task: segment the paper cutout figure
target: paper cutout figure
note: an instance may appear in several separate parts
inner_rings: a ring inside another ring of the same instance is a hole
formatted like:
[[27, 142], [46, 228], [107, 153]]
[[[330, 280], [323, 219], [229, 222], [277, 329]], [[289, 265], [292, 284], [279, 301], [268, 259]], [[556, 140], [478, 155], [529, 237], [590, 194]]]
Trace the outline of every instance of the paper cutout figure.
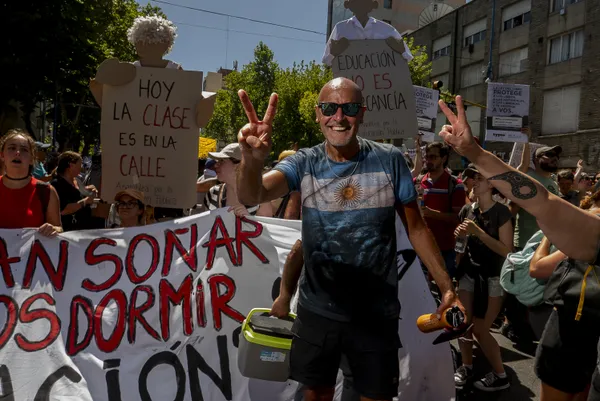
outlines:
[[330, 65], [335, 57], [343, 53], [349, 46], [351, 40], [378, 39], [385, 39], [388, 46], [398, 53], [402, 54], [405, 59], [409, 62], [413, 58], [400, 33], [392, 26], [382, 21], [369, 17], [369, 13], [378, 8], [379, 4], [374, 0], [347, 0], [343, 5], [355, 15], [351, 18], [337, 23], [331, 34], [324, 53], [322, 63]]
[[[175, 69], [184, 69], [178, 64], [163, 57], [171, 51], [176, 35], [176, 26], [170, 21], [159, 16], [137, 17], [128, 31], [128, 40], [135, 46], [139, 59], [133, 63], [122, 62], [115, 58], [108, 59], [101, 63], [97, 70], [96, 77], [90, 81], [90, 89], [97, 103], [102, 106], [103, 85], [120, 86], [130, 83], [135, 79], [137, 67], [145, 67]], [[199, 128], [205, 128], [212, 115], [216, 98], [216, 92], [202, 92], [202, 98], [196, 106], [196, 121]]]

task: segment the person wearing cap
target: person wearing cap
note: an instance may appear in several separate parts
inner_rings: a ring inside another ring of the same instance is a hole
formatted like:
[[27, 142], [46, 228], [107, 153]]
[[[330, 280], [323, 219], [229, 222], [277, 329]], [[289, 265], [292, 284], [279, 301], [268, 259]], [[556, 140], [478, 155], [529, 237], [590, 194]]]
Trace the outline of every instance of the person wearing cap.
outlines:
[[[544, 146], [535, 150], [533, 157], [534, 170], [529, 168], [529, 144], [527, 143], [523, 152], [522, 161], [518, 169], [539, 182], [549, 191], [555, 195], [559, 196], [560, 192], [557, 182], [550, 177], [558, 171], [558, 165], [562, 149], [560, 146]], [[516, 221], [514, 241], [515, 248], [519, 250], [524, 248], [527, 242], [539, 229], [536, 219], [530, 214], [515, 204], [511, 204], [511, 210], [516, 216]]]
[[458, 272], [459, 286], [458, 295], [466, 310], [468, 318], [474, 325], [472, 330], [459, 340], [463, 365], [457, 369], [454, 377], [456, 386], [461, 387], [473, 380], [473, 345], [472, 334], [476, 336], [482, 350], [494, 370], [474, 383], [475, 388], [487, 392], [496, 391], [508, 388], [510, 384], [504, 369], [498, 344], [490, 332], [491, 326], [502, 309], [504, 292], [500, 284], [500, 271], [506, 257], [513, 249], [513, 234], [512, 215], [508, 207], [496, 202], [493, 196], [496, 192], [491, 183], [482, 176], [472, 163], [462, 174], [473, 180], [474, 202], [463, 207], [458, 215], [461, 223], [455, 231], [455, 237], [468, 237], [465, 253], [459, 255]]
[[35, 142], [36, 148], [36, 160], [33, 171], [33, 176], [39, 181], [46, 182], [50, 182], [53, 178], [53, 176], [48, 174], [44, 166], [44, 164], [46, 157], [46, 150], [52, 146], [41, 142]]
[[241, 216], [246, 215], [254, 215], [272, 217], [273, 213], [272, 207], [270, 202], [265, 203], [258, 205], [242, 205], [238, 200], [236, 184], [236, 173], [242, 158], [241, 150], [238, 143], [227, 144], [220, 152], [209, 152], [209, 157], [215, 161], [214, 169], [217, 175], [217, 178], [220, 183], [211, 187], [205, 197], [204, 204], [206, 210], [214, 210], [224, 207], [229, 207], [229, 211], [233, 211], [237, 215]]
[[115, 196], [114, 201], [114, 208], [117, 212], [119, 221], [115, 226], [125, 228], [145, 225], [146, 221], [145, 216], [145, 205], [143, 192], [133, 189], [129, 189], [118, 192]]

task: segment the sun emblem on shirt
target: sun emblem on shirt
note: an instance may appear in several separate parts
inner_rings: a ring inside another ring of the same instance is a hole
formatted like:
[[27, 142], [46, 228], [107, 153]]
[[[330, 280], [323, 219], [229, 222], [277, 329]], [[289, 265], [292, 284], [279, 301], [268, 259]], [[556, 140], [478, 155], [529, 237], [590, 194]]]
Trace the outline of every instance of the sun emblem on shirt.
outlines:
[[350, 178], [345, 180], [338, 184], [335, 190], [335, 195], [334, 197], [337, 203], [344, 208], [352, 208], [357, 206], [362, 199], [363, 195], [363, 190], [360, 184], [354, 178]]

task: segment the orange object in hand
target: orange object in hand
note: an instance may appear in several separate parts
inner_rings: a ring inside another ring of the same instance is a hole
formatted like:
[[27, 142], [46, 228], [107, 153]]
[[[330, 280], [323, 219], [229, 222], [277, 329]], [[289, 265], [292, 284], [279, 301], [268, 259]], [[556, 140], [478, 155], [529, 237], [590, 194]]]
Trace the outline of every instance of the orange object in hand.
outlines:
[[427, 314], [420, 316], [417, 320], [417, 325], [420, 331], [424, 333], [428, 333], [443, 329], [457, 329], [465, 323], [465, 317], [463, 312], [456, 306], [446, 310], [442, 313], [441, 318], [438, 318], [436, 314]]

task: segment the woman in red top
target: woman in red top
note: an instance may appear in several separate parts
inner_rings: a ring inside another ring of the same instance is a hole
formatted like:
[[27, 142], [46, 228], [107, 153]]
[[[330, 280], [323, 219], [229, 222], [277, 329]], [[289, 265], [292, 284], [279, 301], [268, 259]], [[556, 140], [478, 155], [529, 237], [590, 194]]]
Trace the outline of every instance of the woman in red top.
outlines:
[[34, 141], [28, 134], [21, 130], [13, 129], [8, 132], [0, 143], [0, 157], [5, 166], [5, 174], [0, 177], [0, 228], [38, 228], [40, 234], [47, 236], [54, 236], [62, 231], [59, 206], [59, 198], [54, 188], [33, 178], [32, 173], [36, 146]]

